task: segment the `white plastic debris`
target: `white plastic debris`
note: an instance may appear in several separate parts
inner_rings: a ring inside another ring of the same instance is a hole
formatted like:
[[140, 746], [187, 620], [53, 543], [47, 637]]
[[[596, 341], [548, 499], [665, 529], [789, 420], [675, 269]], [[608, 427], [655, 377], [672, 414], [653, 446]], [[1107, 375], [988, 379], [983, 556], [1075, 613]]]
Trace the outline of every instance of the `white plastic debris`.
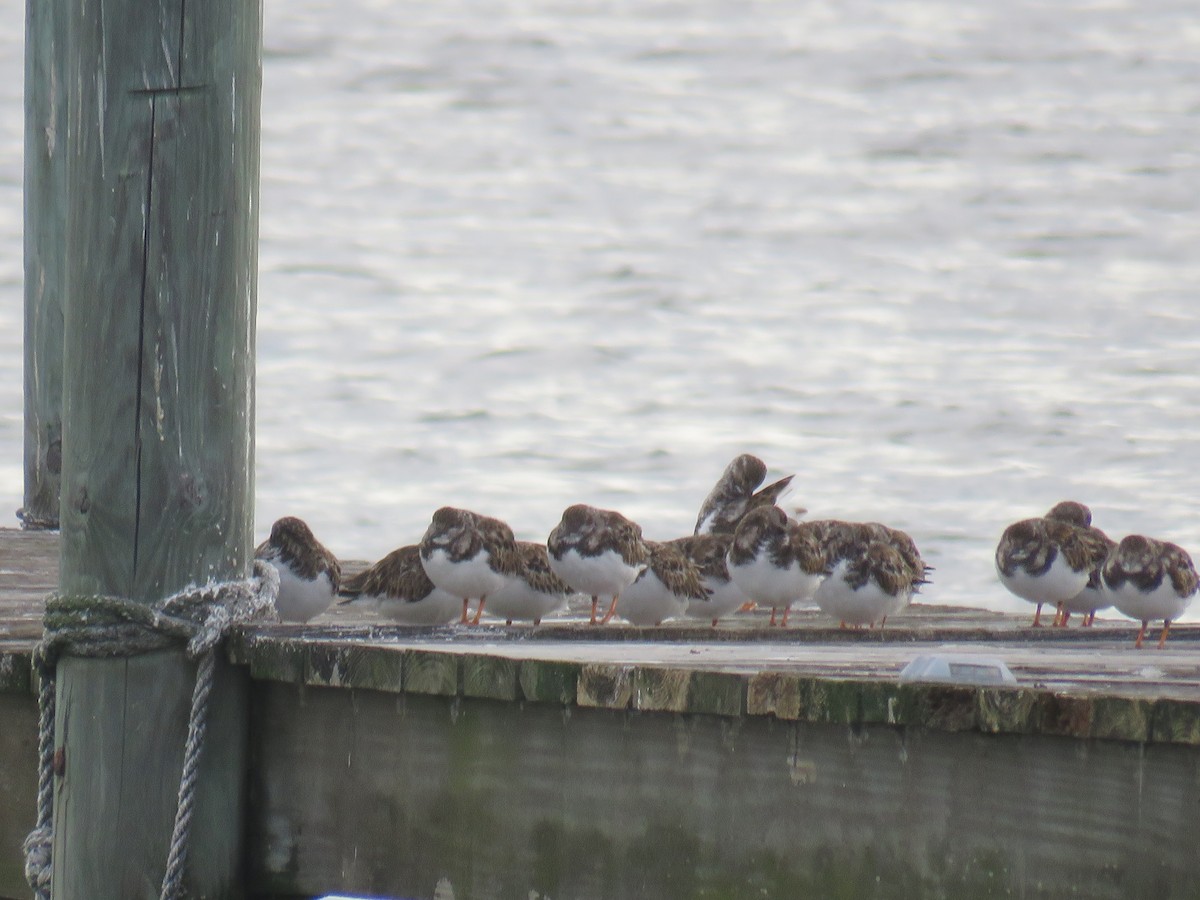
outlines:
[[932, 654], [917, 656], [900, 672], [899, 682], [932, 682], [965, 685], [1017, 685], [1017, 680], [1004, 661], [998, 658], [973, 655]]

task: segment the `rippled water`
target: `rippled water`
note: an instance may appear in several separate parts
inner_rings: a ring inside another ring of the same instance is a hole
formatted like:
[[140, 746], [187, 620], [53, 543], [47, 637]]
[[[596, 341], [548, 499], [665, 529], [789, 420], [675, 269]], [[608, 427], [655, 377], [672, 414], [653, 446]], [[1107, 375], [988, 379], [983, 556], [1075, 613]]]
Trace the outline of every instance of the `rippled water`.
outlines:
[[[1200, 19], [1186, 2], [938, 2], [748, 3], [732, 0], [676, 2], [288, 2], [266, 4], [258, 386], [258, 532], [280, 513], [302, 514], [340, 555], [370, 558], [417, 539], [437, 505], [462, 505], [508, 519], [521, 537], [543, 539], [567, 504], [582, 501], [622, 509], [656, 538], [690, 532], [699, 502], [733, 454], [754, 451], [779, 475], [797, 472], [791, 501], [820, 516], [876, 518], [910, 530], [937, 570], [928, 600], [1027, 610], [998, 587], [989, 559], [1002, 526], [1068, 496], [1090, 503], [1101, 528], [1159, 534], [1200, 552], [1200, 296]], [[21, 495], [20, 4], [7, 4], [0, 23], [0, 509], [16, 509]]]

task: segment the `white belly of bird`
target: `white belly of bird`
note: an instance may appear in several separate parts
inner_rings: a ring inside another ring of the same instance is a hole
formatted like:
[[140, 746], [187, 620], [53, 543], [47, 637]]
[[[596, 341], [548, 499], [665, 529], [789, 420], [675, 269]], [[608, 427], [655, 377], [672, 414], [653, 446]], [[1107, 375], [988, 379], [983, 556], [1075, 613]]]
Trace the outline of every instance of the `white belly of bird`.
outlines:
[[388, 619], [402, 624], [419, 625], [437, 625], [458, 621], [461, 615], [462, 599], [438, 588], [434, 588], [427, 596], [417, 601], [407, 601], [392, 597], [372, 597], [363, 599], [373, 600], [380, 614]]
[[711, 593], [706, 599], [690, 599], [685, 613], [690, 617], [702, 619], [717, 619], [736, 611], [751, 599], [732, 581], [717, 581], [706, 577], [702, 582]]
[[549, 560], [551, 570], [574, 590], [590, 596], [610, 598], [632, 584], [643, 566], [630, 566], [616, 551], [606, 551], [594, 557], [583, 557], [573, 548], [564, 553], [562, 559], [557, 559], [550, 553]]
[[1072, 613], [1085, 614], [1112, 606], [1112, 598], [1102, 589], [1085, 586], [1079, 593], [1063, 602], [1064, 609]]
[[656, 625], [667, 619], [685, 615], [689, 599], [673, 594], [653, 572], [648, 570], [621, 593], [620, 605], [617, 614], [636, 626]]
[[876, 623], [907, 605], [911, 592], [905, 592], [895, 595], [886, 592], [872, 579], [855, 590], [844, 580], [847, 564], [844, 560], [837, 564], [833, 571], [819, 586], [814, 598], [818, 607], [825, 613], [841, 622], [852, 625], [860, 625]]
[[807, 574], [796, 564], [783, 570], [765, 558], [758, 557], [744, 565], [728, 564], [730, 576], [738, 587], [752, 600], [760, 605], [779, 609], [791, 606], [810, 603], [824, 576]]
[[485, 608], [485, 612], [499, 618], [530, 621], [539, 620], [566, 607], [567, 599], [565, 595], [534, 590], [522, 578], [509, 578], [503, 586], [488, 597]]
[[316, 578], [311, 580], [302, 579], [295, 575], [288, 566], [273, 563], [279, 572], [280, 578], [279, 592], [276, 601], [276, 606], [280, 619], [287, 622], [306, 622], [323, 612], [331, 605], [333, 598], [331, 582], [327, 573], [323, 572]]
[[1116, 609], [1123, 614], [1139, 621], [1174, 621], [1186, 610], [1194, 596], [1180, 597], [1168, 579], [1164, 578], [1163, 583], [1153, 591], [1144, 592], [1128, 581], [1116, 590], [1109, 589], [1107, 593]]
[[1017, 569], [1012, 576], [1006, 575], [998, 569], [997, 571], [1002, 584], [1015, 595], [1033, 603], [1054, 604], [1076, 596], [1086, 586], [1088, 579], [1088, 571], [1074, 572], [1060, 553], [1055, 558], [1047, 572], [1039, 576], [1031, 576], [1021, 569]]
[[489, 555], [485, 549], [469, 560], [452, 561], [443, 549], [433, 549], [429, 558], [421, 557], [421, 562], [426, 574], [435, 586], [459, 598], [478, 599], [491, 594], [503, 586], [505, 578], [489, 566]]

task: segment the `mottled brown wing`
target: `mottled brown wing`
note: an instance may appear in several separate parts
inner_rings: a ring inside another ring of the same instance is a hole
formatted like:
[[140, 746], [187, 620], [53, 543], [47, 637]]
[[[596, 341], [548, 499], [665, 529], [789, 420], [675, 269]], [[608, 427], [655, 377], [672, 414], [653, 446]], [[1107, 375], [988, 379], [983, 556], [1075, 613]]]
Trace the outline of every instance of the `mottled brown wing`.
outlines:
[[1200, 585], [1200, 578], [1189, 554], [1182, 548], [1172, 543], [1164, 543], [1163, 558], [1167, 574], [1170, 578], [1175, 591], [1182, 597], [1188, 597], [1196, 593]]
[[594, 532], [591, 552], [597, 554], [605, 549], [613, 549], [619, 554], [626, 564], [635, 566], [648, 562], [648, 554], [641, 527], [618, 512], [612, 511], [602, 511], [602, 525]]
[[650, 568], [672, 594], [693, 599], [704, 599], [711, 593], [703, 586], [699, 570], [677, 547], [668, 543], [648, 542]]
[[520, 576], [524, 570], [524, 564], [511, 527], [501, 520], [478, 515], [478, 527], [483, 545], [488, 551], [492, 569], [502, 575], [514, 577]]
[[571, 594], [571, 588], [550, 569], [547, 547], [531, 542], [518, 542], [517, 546], [524, 568], [524, 577], [533, 590], [547, 594]]
[[732, 536], [725, 534], [705, 534], [683, 537], [667, 542], [675, 547], [695, 565], [702, 575], [722, 581], [729, 580], [727, 556], [733, 541]]
[[409, 600], [421, 600], [435, 588], [420, 563], [420, 553], [417, 545], [403, 547], [393, 551], [375, 564], [349, 580], [342, 588], [342, 593], [348, 596], [363, 595]]
[[766, 505], [774, 505], [790, 484], [795, 475], [788, 475], [754, 493], [747, 505], [747, 509], [751, 509]]
[[829, 573], [829, 564], [825, 548], [821, 542], [819, 529], [811, 527], [811, 523], [789, 523], [786, 539], [787, 556], [797, 561], [804, 572], [811, 575]]

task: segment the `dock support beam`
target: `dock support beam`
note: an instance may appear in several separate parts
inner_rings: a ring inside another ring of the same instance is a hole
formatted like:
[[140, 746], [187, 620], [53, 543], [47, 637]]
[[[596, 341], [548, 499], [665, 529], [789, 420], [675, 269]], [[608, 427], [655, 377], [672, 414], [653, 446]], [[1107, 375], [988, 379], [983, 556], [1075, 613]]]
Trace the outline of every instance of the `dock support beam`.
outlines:
[[61, 0], [28, 0], [26, 8], [24, 166], [24, 501], [18, 514], [25, 528], [58, 528], [61, 455], [63, 364], [63, 319], [66, 209], [65, 132], [66, 85], [65, 80], [65, 2]]
[[[253, 404], [262, 10], [260, 0], [104, 0], [71, 0], [65, 16], [66, 124], [66, 270], [60, 592], [66, 595], [110, 594], [149, 604], [190, 584], [245, 578], [251, 565], [253, 516]], [[64, 749], [65, 773], [56, 782], [53, 893], [56, 900], [157, 898], [167, 858], [195, 667], [178, 650], [118, 660], [61, 658], [58, 669], [57, 744]], [[192, 829], [189, 895], [210, 898], [239, 897], [247, 718], [244, 674], [219, 670]]]

